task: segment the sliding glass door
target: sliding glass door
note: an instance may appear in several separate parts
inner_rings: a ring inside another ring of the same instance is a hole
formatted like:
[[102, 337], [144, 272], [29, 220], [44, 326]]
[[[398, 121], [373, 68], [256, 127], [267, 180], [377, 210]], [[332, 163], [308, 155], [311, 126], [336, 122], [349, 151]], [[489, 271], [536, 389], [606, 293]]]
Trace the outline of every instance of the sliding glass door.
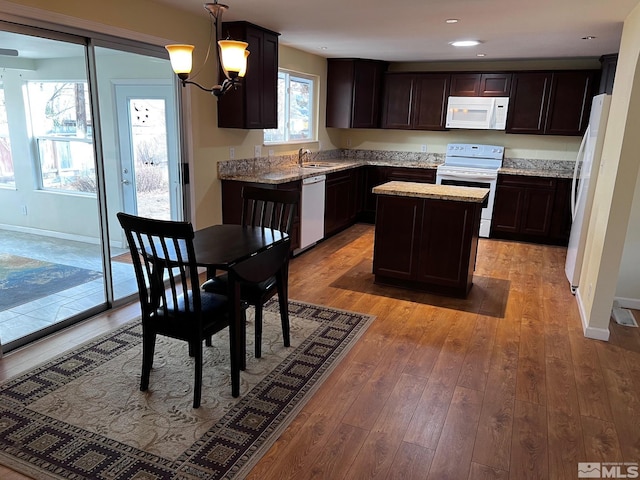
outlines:
[[92, 39], [21, 27], [3, 26], [0, 22], [0, 39], [5, 55], [0, 55], [0, 175], [0, 228], [0, 340], [4, 352], [108, 308], [137, 292], [133, 272], [122, 233], [115, 214], [121, 210], [159, 218], [183, 219], [183, 212], [174, 78], [168, 60], [153, 55], [123, 50], [120, 41], [114, 49], [103, 39], [94, 47]]

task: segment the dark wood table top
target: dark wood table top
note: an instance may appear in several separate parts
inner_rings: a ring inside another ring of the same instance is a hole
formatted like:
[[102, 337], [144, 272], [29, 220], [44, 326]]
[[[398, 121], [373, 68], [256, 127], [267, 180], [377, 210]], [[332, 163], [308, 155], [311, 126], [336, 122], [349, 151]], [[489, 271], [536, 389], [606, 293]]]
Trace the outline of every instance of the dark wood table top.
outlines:
[[286, 233], [268, 228], [256, 227], [249, 227], [230, 224], [212, 226], [196, 231], [193, 243], [197, 261], [199, 265], [225, 270], [237, 263], [263, 251], [289, 238]]

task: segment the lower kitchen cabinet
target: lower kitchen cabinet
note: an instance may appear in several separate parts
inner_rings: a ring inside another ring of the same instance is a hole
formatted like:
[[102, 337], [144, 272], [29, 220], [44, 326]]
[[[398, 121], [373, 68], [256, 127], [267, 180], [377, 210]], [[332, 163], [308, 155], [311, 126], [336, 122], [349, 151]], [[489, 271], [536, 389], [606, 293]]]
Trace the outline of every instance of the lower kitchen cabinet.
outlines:
[[362, 201], [361, 174], [361, 168], [340, 171], [328, 174], [326, 180], [325, 203], [325, 221], [324, 225], [325, 233], [325, 237], [329, 236], [351, 225], [356, 221], [356, 217], [361, 209]]
[[540, 177], [516, 175], [499, 175], [497, 183], [490, 237], [497, 238], [551, 244], [566, 245], [570, 228], [570, 207], [568, 197], [570, 193], [570, 180], [547, 177]]
[[[253, 183], [229, 180], [222, 180], [222, 215], [224, 224], [240, 224], [242, 219], [242, 188], [245, 186], [254, 186], [254, 187], [301, 191], [301, 182], [297, 181], [274, 185], [274, 184]], [[300, 247], [300, 218], [299, 213], [300, 209], [299, 206], [296, 210], [290, 234], [291, 242], [291, 251]]]
[[465, 297], [471, 287], [477, 249], [479, 228], [482, 207], [481, 203], [396, 196], [378, 195], [373, 266], [376, 283], [391, 285], [457, 297]]

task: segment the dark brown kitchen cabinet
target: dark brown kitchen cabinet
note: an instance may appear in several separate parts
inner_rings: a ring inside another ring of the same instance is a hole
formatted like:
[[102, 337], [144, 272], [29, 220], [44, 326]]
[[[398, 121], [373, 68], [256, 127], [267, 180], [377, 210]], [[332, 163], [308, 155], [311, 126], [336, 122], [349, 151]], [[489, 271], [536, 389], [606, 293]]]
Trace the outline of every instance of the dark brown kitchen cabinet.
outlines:
[[451, 79], [450, 96], [491, 97], [497, 96], [504, 97], [509, 96], [512, 76], [510, 73], [456, 73], [451, 75]]
[[382, 107], [382, 128], [391, 129], [439, 130], [444, 130], [447, 100], [449, 95], [450, 74], [416, 73], [386, 73], [384, 77], [384, 89]]
[[[242, 219], [242, 188], [245, 186], [250, 186], [273, 189], [301, 191], [301, 181], [296, 181], [279, 184], [272, 184], [254, 183], [230, 180], [222, 180], [222, 215], [224, 224], [240, 224]], [[295, 213], [291, 230], [289, 234], [291, 238], [291, 251], [300, 247], [300, 209], [298, 205]]]
[[324, 233], [326, 238], [351, 225], [356, 221], [356, 217], [361, 208], [362, 201], [361, 180], [360, 169], [350, 169], [328, 174], [326, 179], [325, 188], [325, 212]]
[[218, 98], [218, 126], [224, 128], [259, 129], [277, 128], [277, 94], [278, 72], [278, 39], [279, 33], [268, 30], [248, 22], [240, 21], [236, 22], [222, 22], [222, 38], [229, 38], [249, 42], [247, 49], [251, 52], [247, 59], [247, 72], [239, 87]]
[[588, 122], [592, 98], [595, 92], [595, 85], [597, 81], [597, 72], [592, 70], [583, 70], [579, 71], [535, 72], [514, 73], [509, 104], [506, 132], [511, 133], [570, 135], [582, 135]]
[[565, 245], [568, 240], [568, 232], [570, 225], [568, 196], [570, 192], [570, 180], [553, 178], [515, 175], [498, 175], [496, 194], [491, 227], [491, 237], [540, 243]]
[[482, 204], [457, 201], [396, 196], [378, 195], [375, 234], [373, 268], [376, 283], [391, 285], [464, 298], [471, 287], [477, 249]]
[[436, 168], [430, 168], [393, 167], [385, 166], [365, 166], [362, 171], [362, 182], [364, 190], [363, 197], [364, 198], [359, 218], [362, 222], [374, 223], [376, 211], [376, 195], [371, 192], [374, 187], [390, 181], [402, 181], [417, 182], [435, 184], [436, 180]]
[[608, 94], [612, 94], [614, 81], [618, 58], [618, 54], [608, 54], [600, 57], [600, 61], [602, 66], [599, 86], [598, 93], [600, 94], [604, 93]]
[[388, 63], [380, 61], [361, 59], [328, 59], [326, 117], [326, 126], [337, 128], [377, 128], [379, 124], [379, 117], [383, 74]]

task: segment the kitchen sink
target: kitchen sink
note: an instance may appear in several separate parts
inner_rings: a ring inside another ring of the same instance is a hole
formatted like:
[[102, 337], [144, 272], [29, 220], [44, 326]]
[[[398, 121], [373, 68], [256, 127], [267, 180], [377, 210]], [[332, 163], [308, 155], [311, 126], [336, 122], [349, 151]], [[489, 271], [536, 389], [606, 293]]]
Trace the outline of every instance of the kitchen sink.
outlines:
[[334, 166], [333, 164], [329, 163], [324, 163], [312, 162], [310, 163], [304, 163], [302, 164], [302, 168], [329, 168]]

